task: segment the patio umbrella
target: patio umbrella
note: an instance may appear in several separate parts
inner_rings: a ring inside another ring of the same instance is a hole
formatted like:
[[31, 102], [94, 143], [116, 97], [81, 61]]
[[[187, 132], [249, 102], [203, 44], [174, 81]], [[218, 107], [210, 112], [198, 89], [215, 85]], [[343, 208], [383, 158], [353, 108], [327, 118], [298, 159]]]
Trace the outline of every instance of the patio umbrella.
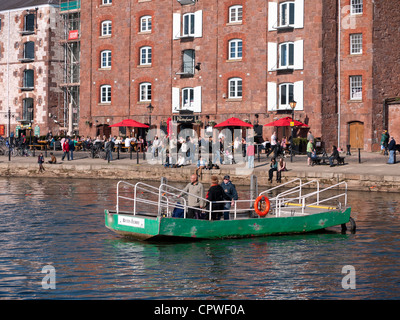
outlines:
[[169, 137], [170, 136], [172, 132], [172, 127], [171, 129], [172, 123], [171, 124], [172, 119], [169, 117], [167, 120], [167, 137]]
[[124, 120], [118, 123], [109, 126], [112, 127], [130, 127], [145, 128], [149, 128], [149, 126], [145, 124], [139, 122], [131, 119], [124, 119]]
[[253, 125], [243, 121], [237, 118], [233, 117], [232, 117], [214, 126], [215, 127], [226, 127], [230, 126], [245, 127], [253, 127]]
[[[280, 119], [264, 125], [265, 126], [283, 127], [290, 126], [291, 121], [292, 123], [292, 118], [290, 117], [286, 117]], [[294, 124], [294, 126], [307, 127], [308, 127], [308, 125], [296, 120], [293, 120]]]

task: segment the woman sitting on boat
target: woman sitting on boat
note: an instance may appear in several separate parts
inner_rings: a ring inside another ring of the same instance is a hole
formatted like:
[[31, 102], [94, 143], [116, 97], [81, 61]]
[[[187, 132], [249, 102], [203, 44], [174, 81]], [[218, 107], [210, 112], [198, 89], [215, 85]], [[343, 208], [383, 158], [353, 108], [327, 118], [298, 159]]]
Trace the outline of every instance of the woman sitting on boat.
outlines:
[[223, 213], [224, 207], [224, 202], [220, 202], [226, 200], [231, 201], [230, 196], [226, 195], [223, 189], [219, 183], [218, 184], [218, 179], [216, 176], [212, 176], [211, 179], [211, 186], [208, 191], [206, 197], [206, 199], [210, 201], [212, 206], [211, 211], [211, 216], [212, 220], [220, 220], [221, 217]]

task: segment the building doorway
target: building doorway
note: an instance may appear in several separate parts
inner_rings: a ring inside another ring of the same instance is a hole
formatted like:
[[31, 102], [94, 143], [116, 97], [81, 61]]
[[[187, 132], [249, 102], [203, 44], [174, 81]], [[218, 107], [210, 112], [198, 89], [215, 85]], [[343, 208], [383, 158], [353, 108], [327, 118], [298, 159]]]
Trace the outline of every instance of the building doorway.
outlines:
[[107, 138], [111, 136], [111, 127], [107, 124], [99, 124], [101, 125], [97, 125], [96, 130], [96, 136], [100, 136], [101, 137], [105, 136]]
[[364, 149], [364, 124], [361, 122], [356, 121], [354, 122], [349, 123], [349, 143], [352, 149], [353, 148], [357, 148]]

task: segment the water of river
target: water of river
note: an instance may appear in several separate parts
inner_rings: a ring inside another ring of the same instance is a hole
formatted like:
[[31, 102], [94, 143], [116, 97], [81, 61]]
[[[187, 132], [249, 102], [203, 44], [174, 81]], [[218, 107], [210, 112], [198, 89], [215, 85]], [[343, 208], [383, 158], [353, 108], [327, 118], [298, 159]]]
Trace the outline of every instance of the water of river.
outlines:
[[[244, 299], [398, 299], [400, 295], [400, 244], [400, 194], [349, 192], [349, 200], [357, 226], [356, 234], [325, 233], [245, 239], [156, 244], [128, 241], [119, 237], [104, 227], [104, 208], [114, 208], [116, 181], [102, 180], [36, 179], [0, 178], [1, 201], [0, 218], [0, 299]], [[355, 289], [345, 289], [342, 285], [344, 266], [353, 266], [355, 273]], [[41, 280], [48, 274], [41, 271], [44, 266], [53, 266], [55, 273], [55, 289], [44, 289]]]

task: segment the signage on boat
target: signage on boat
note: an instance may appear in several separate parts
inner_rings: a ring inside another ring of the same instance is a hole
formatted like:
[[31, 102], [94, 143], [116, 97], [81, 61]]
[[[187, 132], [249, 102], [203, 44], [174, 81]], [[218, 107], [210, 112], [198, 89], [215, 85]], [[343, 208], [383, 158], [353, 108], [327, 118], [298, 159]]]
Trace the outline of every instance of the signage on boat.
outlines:
[[120, 225], [124, 225], [139, 228], [144, 228], [145, 223], [144, 219], [128, 216], [118, 215], [118, 224]]

